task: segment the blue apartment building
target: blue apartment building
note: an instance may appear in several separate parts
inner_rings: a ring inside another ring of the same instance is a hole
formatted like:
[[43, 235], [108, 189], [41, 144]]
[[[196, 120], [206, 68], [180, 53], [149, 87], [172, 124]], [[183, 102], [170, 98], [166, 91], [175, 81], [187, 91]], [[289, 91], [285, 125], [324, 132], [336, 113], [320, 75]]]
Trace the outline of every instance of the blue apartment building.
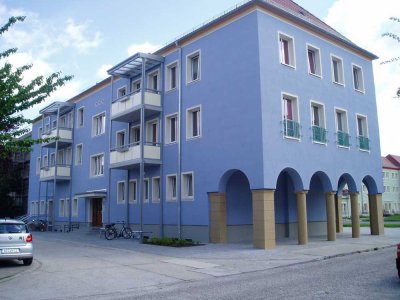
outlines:
[[360, 182], [364, 183], [368, 190], [372, 234], [383, 234], [382, 205], [381, 195], [383, 191], [380, 146], [372, 62], [376, 56], [358, 46], [290, 0], [250, 0], [151, 54], [137, 53], [108, 70], [110, 77], [65, 102], [55, 102], [43, 109], [33, 125], [32, 138], [57, 137], [48, 142], [35, 146], [31, 154], [29, 194], [29, 210], [31, 215], [40, 215], [55, 225], [79, 223], [83, 226], [98, 227], [110, 222], [125, 221], [136, 229], [151, 231], [153, 236], [171, 236], [216, 243], [235, 242], [252, 242], [256, 248], [273, 248], [282, 237], [297, 238], [300, 244], [306, 244], [309, 236], [326, 235], [328, 240], [334, 240], [341, 231], [341, 192], [346, 183], [351, 196], [352, 210], [353, 237], [359, 237], [358, 200]]

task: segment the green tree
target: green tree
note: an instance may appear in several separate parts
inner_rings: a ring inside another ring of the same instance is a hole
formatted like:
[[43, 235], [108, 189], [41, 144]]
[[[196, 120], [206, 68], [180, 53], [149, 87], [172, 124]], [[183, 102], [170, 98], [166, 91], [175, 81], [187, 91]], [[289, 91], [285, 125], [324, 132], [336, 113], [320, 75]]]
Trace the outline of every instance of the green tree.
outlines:
[[[0, 148], [0, 157], [4, 158], [13, 153], [20, 152], [29, 152], [32, 145], [43, 142], [39, 139], [16, 139], [30, 130], [27, 125], [33, 121], [23, 116], [22, 112], [44, 101], [53, 92], [63, 85], [68, 81], [72, 79], [72, 76], [62, 76], [60, 72], [54, 73], [47, 77], [39, 76], [26, 84], [23, 83], [24, 73], [33, 67], [31, 64], [15, 68], [6, 60], [9, 56], [17, 52], [16, 47], [0, 52]], [[0, 28], [0, 36], [10, 28], [14, 23], [24, 21], [24, 16], [11, 17], [5, 25]]]
[[[388, 37], [400, 43], [400, 36], [394, 33], [390, 32], [387, 32], [383, 34], [382, 33], [382, 37]], [[399, 57], [395, 57], [384, 61], [380, 63], [383, 64], [384, 64], [396, 62], [400, 61], [400, 55]], [[400, 18], [392, 17], [391, 16], [390, 20], [395, 22], [400, 23]], [[397, 94], [397, 97], [400, 97], [400, 87], [399, 87], [396, 94]]]

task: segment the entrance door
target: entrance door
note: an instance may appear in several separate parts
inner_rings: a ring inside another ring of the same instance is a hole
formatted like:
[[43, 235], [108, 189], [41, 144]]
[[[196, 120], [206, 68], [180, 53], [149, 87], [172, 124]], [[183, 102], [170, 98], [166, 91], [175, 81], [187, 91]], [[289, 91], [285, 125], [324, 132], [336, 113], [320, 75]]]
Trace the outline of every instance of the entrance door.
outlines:
[[102, 226], [102, 198], [93, 198], [92, 201], [92, 226], [93, 226], [97, 227]]

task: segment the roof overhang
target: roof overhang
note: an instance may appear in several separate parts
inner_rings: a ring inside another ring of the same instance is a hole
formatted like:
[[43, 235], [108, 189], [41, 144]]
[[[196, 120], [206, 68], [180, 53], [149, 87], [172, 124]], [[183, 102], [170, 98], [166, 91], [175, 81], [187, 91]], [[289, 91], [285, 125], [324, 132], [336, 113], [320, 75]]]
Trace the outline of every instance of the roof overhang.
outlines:
[[75, 194], [74, 197], [79, 198], [105, 198], [107, 195], [107, 190], [103, 189], [101, 190], [97, 190], [89, 191], [78, 193]]
[[57, 101], [52, 103], [38, 112], [41, 114], [50, 115], [54, 115], [58, 113], [59, 110], [60, 114], [61, 115], [73, 109], [75, 105], [74, 103]]
[[137, 76], [142, 73], [143, 63], [145, 63], [145, 70], [151, 69], [164, 61], [164, 57], [158, 55], [150, 54], [143, 53], [139, 52], [118, 64], [112, 68], [107, 71], [109, 75], [122, 77], [129, 78]]

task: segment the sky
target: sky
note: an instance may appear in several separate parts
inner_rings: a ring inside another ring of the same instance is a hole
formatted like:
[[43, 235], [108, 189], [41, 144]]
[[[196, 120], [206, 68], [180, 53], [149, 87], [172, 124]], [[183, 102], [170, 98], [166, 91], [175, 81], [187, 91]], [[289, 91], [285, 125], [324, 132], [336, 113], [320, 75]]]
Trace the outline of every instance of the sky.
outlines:
[[[137, 52], [152, 52], [185, 33], [243, 2], [238, 0], [76, 0], [0, 0], [0, 24], [4, 24], [10, 16], [22, 15], [27, 17], [25, 21], [14, 26], [0, 38], [0, 51], [13, 47], [18, 47], [18, 53], [10, 58], [10, 62], [15, 66], [32, 63], [33, 67], [25, 76], [26, 82], [40, 75], [47, 75], [59, 71], [67, 75], [74, 75], [74, 79], [54, 93], [46, 101], [26, 111], [24, 115], [30, 118], [38, 117], [38, 111], [51, 102], [67, 100], [107, 77], [106, 70]], [[389, 20], [390, 16], [400, 18], [400, 0], [296, 0], [297, 3], [354, 42], [380, 58], [373, 62], [382, 154], [400, 154], [400, 99], [394, 97], [400, 82], [400, 63], [381, 64], [386, 60], [400, 56], [400, 43], [389, 38], [382, 37], [382, 33], [389, 32], [400, 34], [400, 23]]]

